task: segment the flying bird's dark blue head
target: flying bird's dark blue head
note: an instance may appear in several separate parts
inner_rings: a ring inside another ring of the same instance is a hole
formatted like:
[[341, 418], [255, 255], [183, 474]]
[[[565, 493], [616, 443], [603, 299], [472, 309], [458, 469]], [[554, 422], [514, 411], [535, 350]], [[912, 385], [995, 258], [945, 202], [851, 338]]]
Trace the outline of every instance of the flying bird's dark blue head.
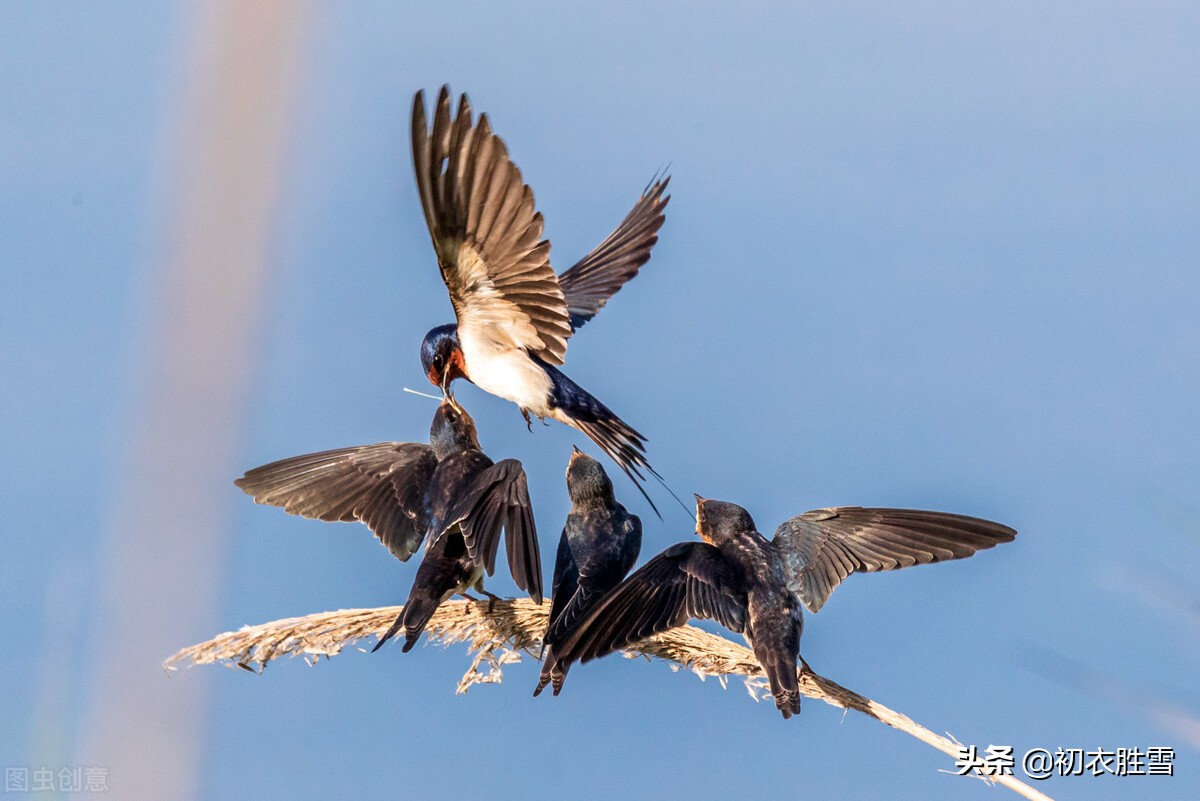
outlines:
[[432, 328], [427, 334], [422, 342], [420, 354], [422, 367], [431, 383], [445, 391], [453, 380], [460, 377], [467, 378], [466, 366], [458, 339], [457, 326], [452, 323]]
[[430, 442], [434, 449], [436, 456], [440, 460], [453, 453], [464, 450], [480, 450], [476, 428], [470, 415], [452, 399], [446, 398], [440, 405], [435, 413], [430, 430]]
[[574, 448], [566, 473], [566, 478], [570, 497], [573, 504], [584, 504], [591, 502], [611, 503], [613, 499], [613, 485], [599, 461]]
[[696, 507], [697, 533], [702, 539], [711, 544], [718, 545], [723, 541], [742, 533], [756, 530], [756, 526], [748, 511], [734, 503], [705, 499], [696, 494]]

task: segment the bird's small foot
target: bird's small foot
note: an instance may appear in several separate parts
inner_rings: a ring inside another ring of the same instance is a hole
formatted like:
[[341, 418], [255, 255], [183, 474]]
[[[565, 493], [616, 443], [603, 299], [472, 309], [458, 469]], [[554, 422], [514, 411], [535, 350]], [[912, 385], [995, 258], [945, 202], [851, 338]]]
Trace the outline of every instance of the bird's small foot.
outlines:
[[481, 603], [482, 599], [477, 598], [473, 596], [466, 592], [462, 592], [458, 594], [464, 598], [472, 602], [477, 603]]
[[520, 411], [526, 423], [528, 432], [532, 432], [532, 421], [530, 416], [527, 410], [521, 407]]
[[492, 614], [496, 602], [504, 599], [492, 593], [485, 590], [480, 590], [488, 599], [488, 614]]

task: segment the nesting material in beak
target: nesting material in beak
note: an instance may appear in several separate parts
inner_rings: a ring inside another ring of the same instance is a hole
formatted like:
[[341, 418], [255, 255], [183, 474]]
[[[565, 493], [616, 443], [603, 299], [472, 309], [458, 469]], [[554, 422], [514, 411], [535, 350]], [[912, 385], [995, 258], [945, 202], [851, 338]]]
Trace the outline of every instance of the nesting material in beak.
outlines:
[[439, 402], [443, 399], [435, 396], [406, 387], [402, 387], [403, 391], [407, 393], [434, 400]]

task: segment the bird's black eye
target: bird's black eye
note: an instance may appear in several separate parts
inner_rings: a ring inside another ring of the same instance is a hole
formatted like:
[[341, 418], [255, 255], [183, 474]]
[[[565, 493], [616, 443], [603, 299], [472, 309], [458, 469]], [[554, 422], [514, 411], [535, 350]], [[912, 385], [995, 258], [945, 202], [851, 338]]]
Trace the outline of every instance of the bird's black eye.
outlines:
[[444, 361], [444, 357], [440, 354], [436, 354], [433, 361], [434, 365], [440, 369]]

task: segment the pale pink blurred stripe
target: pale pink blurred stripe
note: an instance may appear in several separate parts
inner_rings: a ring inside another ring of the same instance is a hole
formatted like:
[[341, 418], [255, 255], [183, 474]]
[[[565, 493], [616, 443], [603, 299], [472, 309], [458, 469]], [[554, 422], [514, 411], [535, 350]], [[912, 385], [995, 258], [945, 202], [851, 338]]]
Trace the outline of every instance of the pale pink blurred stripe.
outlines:
[[208, 676], [201, 671], [168, 678], [160, 667], [163, 659], [190, 639], [215, 632], [229, 533], [232, 468], [238, 438], [242, 435], [263, 291], [293, 97], [296, 93], [306, 4], [282, 0], [247, 3], [219, 0], [196, 6], [190, 77], [168, 175], [165, 258], [154, 297], [161, 299], [146, 330], [151, 341], [141, 346], [136, 407], [130, 417], [136, 432], [118, 463], [120, 478], [102, 553], [94, 677], [76, 764], [107, 767], [110, 797], [183, 801], [199, 797], [206, 730]]

